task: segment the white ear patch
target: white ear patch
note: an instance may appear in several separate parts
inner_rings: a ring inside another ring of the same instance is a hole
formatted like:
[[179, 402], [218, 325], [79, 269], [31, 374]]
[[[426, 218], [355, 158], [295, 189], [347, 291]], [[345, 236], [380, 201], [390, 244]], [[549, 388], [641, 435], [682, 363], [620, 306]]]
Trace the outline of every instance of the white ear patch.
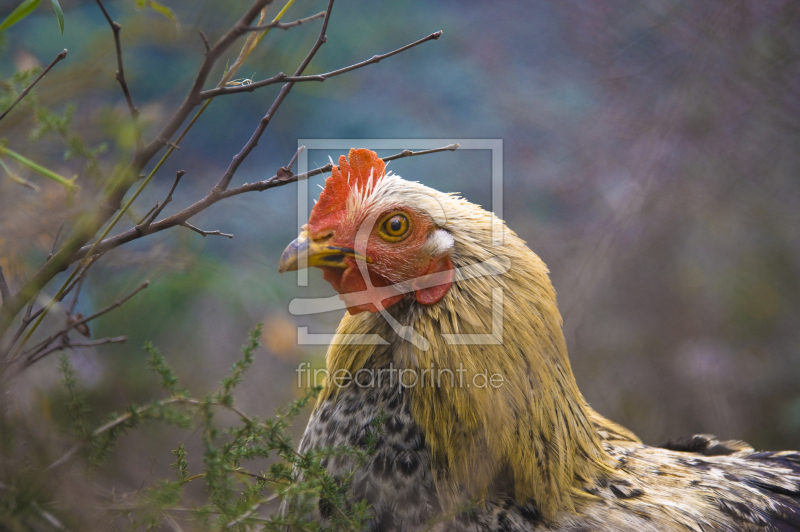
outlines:
[[454, 244], [454, 237], [448, 232], [442, 229], [437, 229], [429, 236], [421, 251], [430, 256], [437, 257], [445, 254], [453, 248]]

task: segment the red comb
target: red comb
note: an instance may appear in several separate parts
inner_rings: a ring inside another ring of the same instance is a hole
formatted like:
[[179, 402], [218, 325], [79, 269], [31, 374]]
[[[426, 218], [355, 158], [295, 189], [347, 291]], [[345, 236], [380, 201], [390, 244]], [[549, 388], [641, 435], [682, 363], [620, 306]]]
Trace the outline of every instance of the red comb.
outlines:
[[385, 174], [385, 163], [373, 151], [366, 149], [350, 149], [347, 159], [343, 154], [339, 159], [339, 166], [333, 166], [331, 175], [325, 182], [325, 186], [318, 201], [312, 210], [308, 223], [312, 233], [315, 226], [322, 229], [326, 219], [333, 215], [338, 216], [344, 211], [351, 189], [358, 188], [365, 191], [371, 175], [373, 187]]

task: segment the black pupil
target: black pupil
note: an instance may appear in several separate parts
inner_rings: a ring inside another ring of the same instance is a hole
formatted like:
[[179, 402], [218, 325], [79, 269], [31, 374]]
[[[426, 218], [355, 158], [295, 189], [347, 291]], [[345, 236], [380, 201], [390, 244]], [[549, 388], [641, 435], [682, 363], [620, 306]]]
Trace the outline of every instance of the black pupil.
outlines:
[[402, 228], [402, 222], [400, 218], [399, 217], [397, 218], [393, 218], [390, 222], [390, 229], [394, 232], [399, 232]]

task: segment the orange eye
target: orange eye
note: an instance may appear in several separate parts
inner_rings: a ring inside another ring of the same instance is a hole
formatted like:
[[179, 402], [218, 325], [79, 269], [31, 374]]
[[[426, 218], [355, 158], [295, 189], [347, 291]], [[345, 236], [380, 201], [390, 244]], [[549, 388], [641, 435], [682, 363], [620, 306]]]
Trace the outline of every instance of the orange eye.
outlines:
[[381, 224], [379, 234], [385, 240], [392, 242], [396, 242], [402, 240], [407, 234], [410, 227], [410, 223], [407, 217], [402, 214], [393, 214]]

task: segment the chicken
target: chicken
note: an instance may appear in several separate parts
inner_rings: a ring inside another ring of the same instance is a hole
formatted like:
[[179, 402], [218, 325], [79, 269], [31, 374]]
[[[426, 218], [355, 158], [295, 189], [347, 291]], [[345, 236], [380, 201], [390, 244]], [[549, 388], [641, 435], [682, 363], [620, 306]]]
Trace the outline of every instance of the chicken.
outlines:
[[[361, 446], [374, 418], [385, 415], [384, 431], [370, 460], [353, 473], [352, 500], [368, 500], [371, 530], [600, 531], [800, 531], [800, 455], [796, 452], [756, 452], [741, 441], [720, 442], [711, 436], [685, 437], [658, 448], [644, 445], [633, 433], [596, 413], [581, 395], [571, 371], [554, 290], [544, 263], [503, 222], [473, 203], [385, 172], [385, 163], [373, 152], [361, 149], [340, 158], [298, 239], [289, 245], [280, 260], [281, 273], [307, 266], [319, 267], [348, 310], [327, 353], [328, 377], [300, 444], [300, 451], [343, 444]], [[333, 457], [323, 465], [335, 476], [343, 476], [355, 466], [347, 457]], [[326, 507], [320, 503], [318, 519], [325, 523]]]

